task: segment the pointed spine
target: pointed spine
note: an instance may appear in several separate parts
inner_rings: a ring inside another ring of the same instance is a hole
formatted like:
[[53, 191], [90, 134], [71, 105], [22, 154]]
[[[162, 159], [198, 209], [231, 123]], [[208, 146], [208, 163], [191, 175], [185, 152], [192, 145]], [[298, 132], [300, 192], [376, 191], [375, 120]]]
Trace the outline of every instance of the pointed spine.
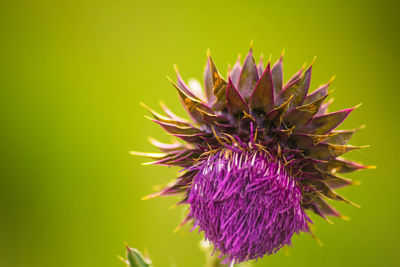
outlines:
[[256, 85], [253, 91], [249, 101], [250, 107], [254, 110], [260, 110], [264, 112], [269, 111], [274, 105], [274, 92], [273, 83], [271, 75], [270, 64], [268, 63], [267, 67]]
[[226, 93], [226, 98], [228, 110], [232, 115], [235, 115], [243, 113], [243, 111], [244, 111], [250, 114], [248, 105], [234, 86], [231, 80], [229, 79], [227, 88]]
[[226, 105], [226, 90], [227, 84], [226, 82], [219, 73], [217, 68], [211, 57], [210, 52], [208, 55], [208, 59], [210, 67], [210, 71], [212, 76], [213, 86], [213, 94], [216, 98], [214, 103], [213, 104], [213, 108], [218, 109], [216, 110], [221, 110], [225, 109]]
[[301, 77], [292, 82], [283, 89], [283, 90], [278, 97], [278, 103], [282, 103], [286, 101], [289, 97], [293, 95], [293, 98], [290, 104], [290, 107], [294, 107], [299, 106], [303, 104], [309, 88], [310, 86], [311, 76], [312, 64]]
[[250, 48], [249, 52], [245, 59], [241, 72], [238, 83], [238, 90], [244, 99], [247, 99], [250, 95], [254, 88], [259, 78], [258, 76], [258, 72], [256, 64], [254, 59], [253, 54], [252, 48]]
[[283, 58], [284, 52], [282, 52], [282, 54], [278, 61], [276, 62], [272, 68], [271, 73], [272, 76], [275, 93], [276, 97], [282, 91], [283, 87]]
[[306, 129], [307, 127], [306, 132], [314, 134], [325, 134], [331, 131], [340, 125], [345, 119], [355, 108], [349, 108], [351, 109], [347, 109], [315, 117], [307, 124]]

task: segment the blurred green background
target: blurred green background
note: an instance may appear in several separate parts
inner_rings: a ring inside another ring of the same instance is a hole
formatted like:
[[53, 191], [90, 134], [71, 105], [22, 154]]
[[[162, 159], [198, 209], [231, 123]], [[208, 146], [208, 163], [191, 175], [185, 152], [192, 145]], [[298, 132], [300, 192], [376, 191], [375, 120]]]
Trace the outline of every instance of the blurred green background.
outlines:
[[234, 63], [238, 53], [246, 54], [252, 39], [256, 56], [262, 53], [276, 60], [285, 47], [284, 69], [287, 80], [304, 62], [318, 56], [313, 69], [313, 89], [336, 74], [333, 109], [340, 109], [364, 103], [344, 124], [343, 129], [366, 124], [367, 128], [354, 137], [352, 145], [371, 144], [370, 148], [350, 153], [348, 157], [369, 164], [378, 165], [378, 169], [358, 172], [346, 176], [363, 182], [360, 186], [339, 191], [363, 207], [359, 209], [336, 202], [339, 210], [353, 219], [349, 222], [334, 219], [334, 226], [314, 216], [316, 233], [325, 245], [321, 248], [309, 235], [295, 236], [289, 258], [282, 251], [259, 261], [255, 266], [398, 266], [399, 233], [399, 176], [395, 169], [399, 159], [399, 29], [399, 5], [394, 1], [102, 1], [2, 1], [0, 5], [0, 81], [2, 125], [1, 137], [0, 242], [0, 267], [51, 267], [124, 266], [115, 256], [124, 254], [123, 241], [142, 250], [146, 247], [157, 267], [174, 266], [179, 267], [202, 266], [204, 256], [197, 248], [201, 235], [184, 230], [177, 234], [171, 232], [184, 216], [185, 208], [168, 209], [178, 200], [173, 197], [142, 201], [141, 197], [152, 192], [155, 185], [163, 185], [175, 177], [177, 169], [153, 166], [140, 166], [146, 160], [129, 155], [129, 150], [156, 151], [145, 140], [150, 135], [165, 141], [170, 140], [159, 127], [144, 118], [146, 111], [139, 106], [140, 101], [158, 109], [158, 101], [162, 100], [180, 115], [184, 113], [175, 91], [164, 76], [174, 77], [172, 65], [177, 63], [185, 80], [193, 77], [201, 80], [208, 47], [221, 71], [225, 73], [227, 63]]

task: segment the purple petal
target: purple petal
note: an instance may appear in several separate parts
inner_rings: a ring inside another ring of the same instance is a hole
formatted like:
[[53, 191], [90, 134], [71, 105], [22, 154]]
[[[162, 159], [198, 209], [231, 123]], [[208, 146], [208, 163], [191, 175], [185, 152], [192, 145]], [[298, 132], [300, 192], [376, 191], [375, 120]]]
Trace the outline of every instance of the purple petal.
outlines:
[[279, 250], [282, 246], [291, 244], [293, 234], [309, 230], [308, 223], [310, 221], [301, 206], [301, 191], [295, 179], [279, 162], [265, 153], [258, 152], [250, 153], [226, 149], [205, 159], [198, 165], [190, 169], [199, 171], [194, 178], [189, 192], [190, 216], [195, 219], [195, 226], [199, 225], [199, 230], [204, 232], [205, 238], [213, 243], [223, 256], [227, 256], [226, 261], [240, 262], [259, 258], [266, 254], [272, 254]]

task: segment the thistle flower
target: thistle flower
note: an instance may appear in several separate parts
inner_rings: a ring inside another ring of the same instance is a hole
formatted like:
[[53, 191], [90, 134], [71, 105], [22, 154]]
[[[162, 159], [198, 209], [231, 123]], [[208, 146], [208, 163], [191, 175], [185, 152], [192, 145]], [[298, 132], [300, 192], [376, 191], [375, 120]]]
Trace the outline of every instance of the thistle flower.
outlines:
[[305, 212], [309, 210], [328, 220], [329, 216], [346, 218], [325, 201], [331, 199], [354, 204], [332, 190], [353, 184], [351, 180], [340, 177], [336, 173], [347, 173], [368, 167], [339, 158], [342, 154], [361, 147], [346, 145], [356, 130], [340, 131], [335, 130], [354, 108], [327, 113], [330, 102], [324, 104], [332, 80], [309, 93], [312, 65], [299, 71], [284, 84], [283, 79], [283, 54], [272, 67], [269, 62], [264, 70], [262, 58], [257, 66], [251, 48], [242, 66], [238, 60], [228, 74], [227, 81], [223, 79], [209, 54], [204, 77], [204, 91], [190, 89], [177, 72], [177, 82], [170, 81], [176, 89], [183, 105], [190, 116], [191, 122], [177, 116], [164, 105], [165, 116], [149, 109], [153, 116], [153, 120], [169, 133], [183, 141], [167, 145], [151, 138], [151, 143], [159, 148], [163, 153], [133, 153], [156, 158], [151, 164], [183, 167], [182, 174], [171, 184], [149, 197], [183, 194], [183, 198], [178, 204], [189, 204], [189, 212], [181, 225], [191, 221], [205, 236], [225, 258], [225, 262], [241, 262], [259, 258], [276, 252], [285, 245], [291, 245], [291, 238], [296, 233], [305, 232], [312, 233], [309, 226], [312, 222]]

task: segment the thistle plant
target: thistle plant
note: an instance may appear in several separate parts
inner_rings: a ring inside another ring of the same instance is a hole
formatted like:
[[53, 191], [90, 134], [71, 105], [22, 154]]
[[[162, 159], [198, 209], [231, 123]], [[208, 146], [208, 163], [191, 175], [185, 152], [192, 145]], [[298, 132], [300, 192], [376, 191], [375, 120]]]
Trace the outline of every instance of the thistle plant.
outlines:
[[346, 145], [356, 130], [335, 130], [356, 107], [328, 113], [327, 109], [331, 102], [324, 103], [329, 94], [328, 90], [332, 80], [309, 93], [313, 62], [308, 68], [303, 67], [284, 84], [283, 79], [283, 54], [272, 67], [269, 61], [264, 69], [262, 58], [257, 65], [251, 48], [242, 65], [238, 60], [224, 80], [209, 54], [204, 76], [204, 90], [193, 90], [183, 80], [177, 70], [177, 83], [171, 80], [185, 109], [190, 116], [190, 120], [178, 117], [163, 104], [164, 116], [149, 108], [153, 121], [180, 141], [168, 145], [150, 138], [151, 143], [160, 149], [162, 153], [132, 153], [151, 157], [155, 160], [148, 164], [183, 167], [180, 176], [171, 184], [146, 198], [181, 194], [183, 199], [178, 204], [189, 204], [187, 216], [180, 225], [191, 222], [203, 232], [206, 240], [212, 243], [223, 259], [223, 263], [238, 263], [263, 257], [274, 253], [286, 245], [291, 245], [292, 235], [304, 232], [312, 234], [310, 227], [312, 222], [306, 211], [312, 211], [328, 221], [330, 216], [346, 219], [325, 200], [332, 199], [358, 206], [333, 190], [354, 184], [352, 180], [344, 178], [337, 175], [369, 167], [340, 158], [342, 154], [362, 147]]

